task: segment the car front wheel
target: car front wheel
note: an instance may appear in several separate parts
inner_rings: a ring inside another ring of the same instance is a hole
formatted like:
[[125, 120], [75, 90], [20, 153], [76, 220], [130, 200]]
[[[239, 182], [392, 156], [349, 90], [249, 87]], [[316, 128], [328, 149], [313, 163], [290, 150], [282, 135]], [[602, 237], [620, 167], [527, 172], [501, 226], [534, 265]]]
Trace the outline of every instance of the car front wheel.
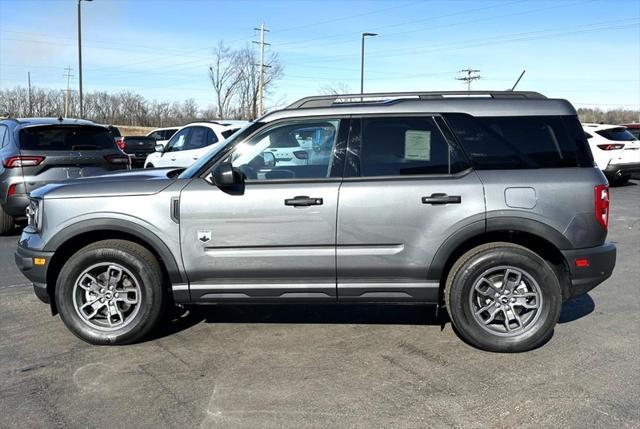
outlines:
[[135, 342], [149, 333], [159, 321], [165, 302], [162, 271], [157, 260], [149, 250], [138, 244], [123, 240], [104, 240], [84, 247], [72, 256], [63, 267], [58, 277], [55, 293], [57, 307], [64, 323], [78, 337], [92, 344], [125, 344]]
[[559, 318], [562, 301], [560, 283], [553, 269], [539, 255], [524, 247], [510, 243], [489, 243], [475, 248], [464, 254], [453, 266], [448, 277], [445, 292], [445, 299], [448, 311], [455, 329], [462, 338], [472, 345], [484, 350], [498, 352], [518, 352], [530, 350], [543, 344], [552, 336], [554, 328]]

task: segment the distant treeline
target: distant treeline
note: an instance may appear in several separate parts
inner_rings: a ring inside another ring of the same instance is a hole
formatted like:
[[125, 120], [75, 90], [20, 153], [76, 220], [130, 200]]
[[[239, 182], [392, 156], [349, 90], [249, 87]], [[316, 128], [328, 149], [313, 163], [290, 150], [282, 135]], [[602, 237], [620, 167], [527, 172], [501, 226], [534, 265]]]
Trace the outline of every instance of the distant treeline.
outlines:
[[[245, 108], [241, 103], [239, 108], [234, 106], [228, 107], [223, 104], [219, 107], [214, 104], [202, 109], [192, 98], [181, 103], [150, 100], [135, 92], [127, 91], [112, 93], [101, 91], [84, 93], [84, 102], [85, 118], [93, 120], [99, 123], [141, 126], [158, 126], [179, 125], [201, 119], [211, 120], [219, 117], [218, 112], [221, 107], [224, 119], [255, 119], [255, 96]], [[28, 90], [22, 86], [9, 89], [0, 89], [0, 115], [7, 113], [14, 117], [24, 117], [33, 116], [52, 117], [65, 116], [65, 92], [57, 89], [39, 88], [32, 88], [31, 109], [29, 105]], [[581, 122], [590, 122], [616, 124], [640, 122], [640, 111], [620, 108], [607, 110], [596, 108], [579, 108], [578, 112]], [[78, 117], [80, 112], [77, 92], [71, 92], [68, 102], [67, 117]], [[216, 94], [213, 90], [212, 102], [216, 100]]]
[[636, 123], [640, 122], [640, 110], [635, 110], [618, 108], [609, 110], [603, 110], [599, 108], [579, 108], [578, 112], [581, 122], [613, 124], [623, 124]]

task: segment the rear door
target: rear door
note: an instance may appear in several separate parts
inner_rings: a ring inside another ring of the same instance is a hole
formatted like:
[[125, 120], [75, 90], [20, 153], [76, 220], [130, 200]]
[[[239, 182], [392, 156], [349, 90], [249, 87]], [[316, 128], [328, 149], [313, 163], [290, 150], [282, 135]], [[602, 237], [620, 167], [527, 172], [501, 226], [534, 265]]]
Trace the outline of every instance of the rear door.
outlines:
[[337, 237], [337, 275], [339, 300], [392, 301], [405, 301], [409, 300], [436, 302], [438, 298], [438, 279], [428, 279], [427, 271], [435, 253], [447, 237], [464, 226], [475, 223], [483, 227], [485, 206], [482, 185], [449, 134], [438, 116], [368, 116], [353, 119], [344, 180], [340, 190]]
[[81, 126], [69, 125], [43, 125], [26, 127], [19, 131], [19, 143], [20, 155], [25, 158], [22, 169], [27, 193], [48, 183], [81, 177], [85, 177], [102, 174], [108, 171], [128, 168], [128, 163], [116, 145], [108, 130], [102, 127], [86, 125]]

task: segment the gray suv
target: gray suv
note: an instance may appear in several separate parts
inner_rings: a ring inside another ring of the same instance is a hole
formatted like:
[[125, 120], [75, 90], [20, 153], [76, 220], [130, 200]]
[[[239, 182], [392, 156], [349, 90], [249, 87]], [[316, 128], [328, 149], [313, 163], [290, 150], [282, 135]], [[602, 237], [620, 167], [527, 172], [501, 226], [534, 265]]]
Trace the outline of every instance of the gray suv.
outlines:
[[34, 118], [0, 120], [0, 235], [13, 229], [15, 217], [24, 217], [29, 201], [28, 194], [39, 187], [49, 183], [63, 181], [68, 179], [99, 174], [116, 170], [129, 169], [129, 158], [119, 150], [106, 128], [87, 121], [74, 119]]
[[[564, 300], [585, 293], [609, 277], [615, 265], [616, 248], [606, 241], [609, 206], [608, 182], [594, 163], [575, 111], [569, 102], [530, 92], [423, 92], [309, 97], [264, 116], [237, 133], [186, 170], [156, 169], [74, 180], [62, 185], [48, 185], [31, 193], [29, 222], [16, 250], [16, 264], [34, 284], [36, 295], [49, 304], [73, 333], [92, 344], [124, 344], [139, 340], [164, 318], [169, 304], [318, 302], [322, 303], [430, 303], [445, 307], [459, 336], [474, 346], [490, 351], [511, 352], [533, 349], [550, 339]], [[308, 152], [305, 163], [280, 163], [269, 148], [285, 146]], [[306, 149], [300, 144], [310, 134], [324, 141]]]

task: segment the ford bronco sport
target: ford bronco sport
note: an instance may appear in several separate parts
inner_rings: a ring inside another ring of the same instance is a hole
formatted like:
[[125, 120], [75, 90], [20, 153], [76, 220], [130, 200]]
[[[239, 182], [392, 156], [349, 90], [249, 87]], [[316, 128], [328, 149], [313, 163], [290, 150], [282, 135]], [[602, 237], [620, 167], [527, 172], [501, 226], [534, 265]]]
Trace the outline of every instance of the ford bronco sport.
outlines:
[[[93, 344], [124, 344], [139, 340], [164, 318], [168, 304], [299, 302], [356, 303], [432, 303], [445, 307], [457, 332], [467, 342], [484, 350], [507, 352], [530, 350], [544, 343], [551, 336], [564, 300], [587, 292], [610, 276], [615, 264], [616, 248], [606, 241], [609, 207], [608, 182], [595, 164], [572, 104], [531, 92], [423, 92], [308, 97], [266, 115], [240, 131], [186, 170], [164, 169], [118, 173], [48, 185], [31, 192], [28, 221], [16, 251], [16, 263], [34, 285], [36, 295], [49, 304], [74, 334]], [[332, 146], [328, 156], [310, 157], [305, 165], [280, 165], [269, 146], [293, 144], [302, 131], [322, 137], [322, 147]]]

